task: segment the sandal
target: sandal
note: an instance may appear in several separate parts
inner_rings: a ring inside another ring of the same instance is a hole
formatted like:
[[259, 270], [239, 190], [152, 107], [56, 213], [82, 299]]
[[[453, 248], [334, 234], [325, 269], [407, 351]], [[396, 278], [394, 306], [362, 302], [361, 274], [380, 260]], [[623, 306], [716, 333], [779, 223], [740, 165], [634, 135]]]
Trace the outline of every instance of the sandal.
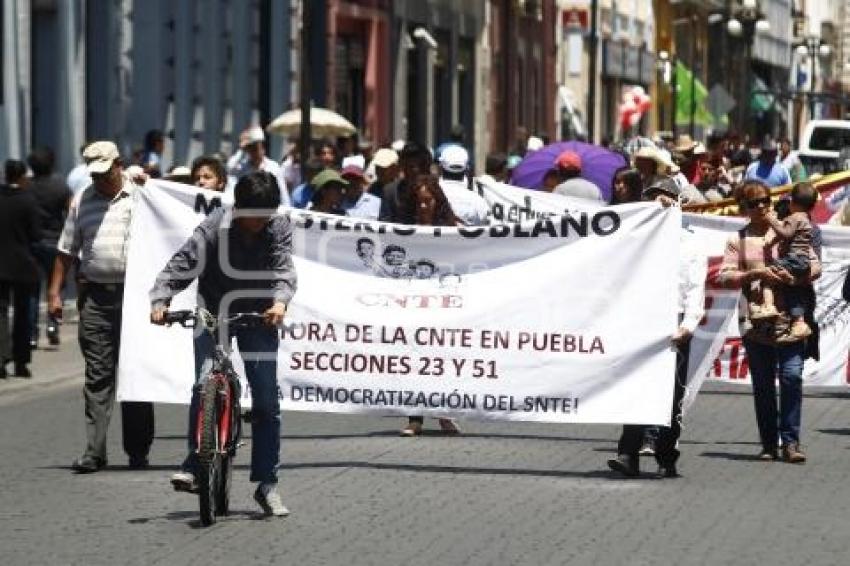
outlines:
[[415, 422], [409, 422], [407, 426], [400, 431], [400, 436], [405, 437], [411, 437], [420, 435], [422, 432], [422, 424]]
[[438, 421], [441, 429], [443, 433], [451, 435], [456, 435], [461, 433], [460, 429], [457, 425], [454, 419], [444, 418], [439, 418]]

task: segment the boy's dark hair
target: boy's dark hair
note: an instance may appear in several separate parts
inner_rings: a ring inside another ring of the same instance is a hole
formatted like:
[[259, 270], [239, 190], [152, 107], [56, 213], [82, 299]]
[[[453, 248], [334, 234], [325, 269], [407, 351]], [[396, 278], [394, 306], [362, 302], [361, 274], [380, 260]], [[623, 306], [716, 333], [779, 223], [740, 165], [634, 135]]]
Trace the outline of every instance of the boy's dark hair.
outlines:
[[240, 178], [234, 189], [234, 208], [243, 209], [257, 209], [273, 211], [277, 209], [281, 201], [278, 184], [274, 176], [264, 171], [257, 171]]
[[818, 193], [811, 183], [807, 182], [799, 182], [794, 184], [791, 193], [791, 201], [808, 212], [814, 207], [818, 199]]
[[4, 168], [5, 182], [8, 184], [15, 184], [27, 174], [27, 165], [22, 161], [14, 159], [9, 159], [5, 161]]
[[33, 149], [27, 157], [27, 161], [35, 176], [47, 176], [53, 173], [55, 159], [54, 152], [49, 148], [45, 146], [41, 146]]
[[215, 157], [211, 156], [201, 156], [193, 160], [191, 167], [191, 177], [194, 179], [198, 171], [201, 167], [206, 166], [210, 168], [218, 179], [227, 182], [227, 174], [223, 163]]

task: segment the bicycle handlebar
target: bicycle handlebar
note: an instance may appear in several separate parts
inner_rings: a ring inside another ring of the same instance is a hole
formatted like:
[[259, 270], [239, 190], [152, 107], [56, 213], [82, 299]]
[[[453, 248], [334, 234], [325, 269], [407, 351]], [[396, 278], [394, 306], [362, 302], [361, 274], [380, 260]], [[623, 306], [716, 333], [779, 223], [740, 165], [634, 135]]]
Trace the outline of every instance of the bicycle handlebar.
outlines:
[[209, 328], [223, 325], [238, 327], [255, 327], [260, 326], [266, 323], [266, 318], [264, 313], [253, 312], [235, 313], [227, 317], [217, 317], [208, 312], [199, 309], [198, 311], [192, 310], [185, 310], [167, 311], [163, 319], [163, 323], [168, 324], [179, 324], [185, 328], [195, 328], [199, 321]]
[[175, 311], [167, 311], [164, 316], [163, 321], [164, 324], [179, 324], [185, 328], [194, 328], [196, 320], [196, 313], [192, 310], [177, 310]]

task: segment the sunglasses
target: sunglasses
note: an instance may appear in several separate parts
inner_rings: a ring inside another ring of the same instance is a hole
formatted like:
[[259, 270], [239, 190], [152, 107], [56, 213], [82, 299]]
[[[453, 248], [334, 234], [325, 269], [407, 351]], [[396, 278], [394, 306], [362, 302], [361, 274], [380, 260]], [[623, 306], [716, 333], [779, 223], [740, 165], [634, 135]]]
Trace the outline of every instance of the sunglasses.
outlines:
[[762, 198], [750, 199], [745, 201], [747, 208], [751, 209], [755, 209], [760, 205], [769, 206], [771, 202], [770, 197], [760, 197]]

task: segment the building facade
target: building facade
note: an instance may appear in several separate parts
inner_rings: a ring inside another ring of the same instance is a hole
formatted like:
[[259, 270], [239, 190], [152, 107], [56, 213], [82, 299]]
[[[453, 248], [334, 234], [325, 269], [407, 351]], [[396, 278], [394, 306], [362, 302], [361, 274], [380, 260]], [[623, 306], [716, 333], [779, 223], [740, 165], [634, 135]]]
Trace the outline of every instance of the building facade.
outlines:
[[[291, 75], [293, 8], [288, 1], [270, 0], [171, 2], [164, 0], [85, 1], [81, 0], [16, 0], [4, 3], [3, 38], [4, 48], [4, 90], [16, 96], [3, 98], [3, 122], [0, 151], [7, 156], [22, 156], [34, 145], [49, 145], [57, 151], [59, 169], [67, 170], [79, 160], [79, 146], [87, 139], [114, 139], [124, 155], [130, 155], [149, 129], [161, 129], [166, 135], [165, 164], [182, 164], [201, 153], [230, 152], [240, 131], [253, 123], [264, 123], [290, 106], [293, 96]], [[280, 140], [271, 140], [272, 146], [280, 147]]]
[[[299, 77], [303, 55], [309, 63], [312, 104], [337, 111], [357, 125], [362, 137], [378, 145], [397, 139], [415, 139], [434, 146], [446, 140], [454, 126], [461, 125], [480, 165], [488, 151], [509, 149], [518, 130], [556, 138], [555, 0], [309, 0], [311, 25], [305, 37], [309, 49], [301, 53], [303, 0], [7, 0], [1, 12], [3, 86], [0, 90], [0, 156], [23, 157], [33, 145], [49, 145], [57, 151], [59, 169], [66, 171], [78, 162], [80, 146], [88, 139], [113, 139], [126, 157], [133, 153], [148, 130], [159, 129], [166, 133], [165, 166], [185, 164], [200, 153], [233, 152], [240, 131], [252, 124], [265, 124], [279, 114], [300, 104]], [[268, 154], [279, 159], [286, 140], [271, 135]]]
[[[656, 8], [653, 2], [644, 0], [597, 0], [595, 51], [593, 31], [593, 2], [586, 0], [560, 0], [558, 4], [559, 14], [557, 26], [558, 52], [557, 75], [559, 97], [555, 103], [560, 137], [585, 137], [588, 131], [592, 131], [594, 140], [599, 141], [605, 138], [618, 138], [624, 135], [618, 122], [619, 110], [625, 92], [639, 86], [652, 96], [654, 106], [656, 102], [655, 91], [657, 67], [656, 44]], [[655, 126], [654, 115], [650, 111], [639, 123], [636, 131], [645, 133]], [[594, 52], [596, 73], [592, 72]], [[593, 125], [587, 123], [592, 113]]]

